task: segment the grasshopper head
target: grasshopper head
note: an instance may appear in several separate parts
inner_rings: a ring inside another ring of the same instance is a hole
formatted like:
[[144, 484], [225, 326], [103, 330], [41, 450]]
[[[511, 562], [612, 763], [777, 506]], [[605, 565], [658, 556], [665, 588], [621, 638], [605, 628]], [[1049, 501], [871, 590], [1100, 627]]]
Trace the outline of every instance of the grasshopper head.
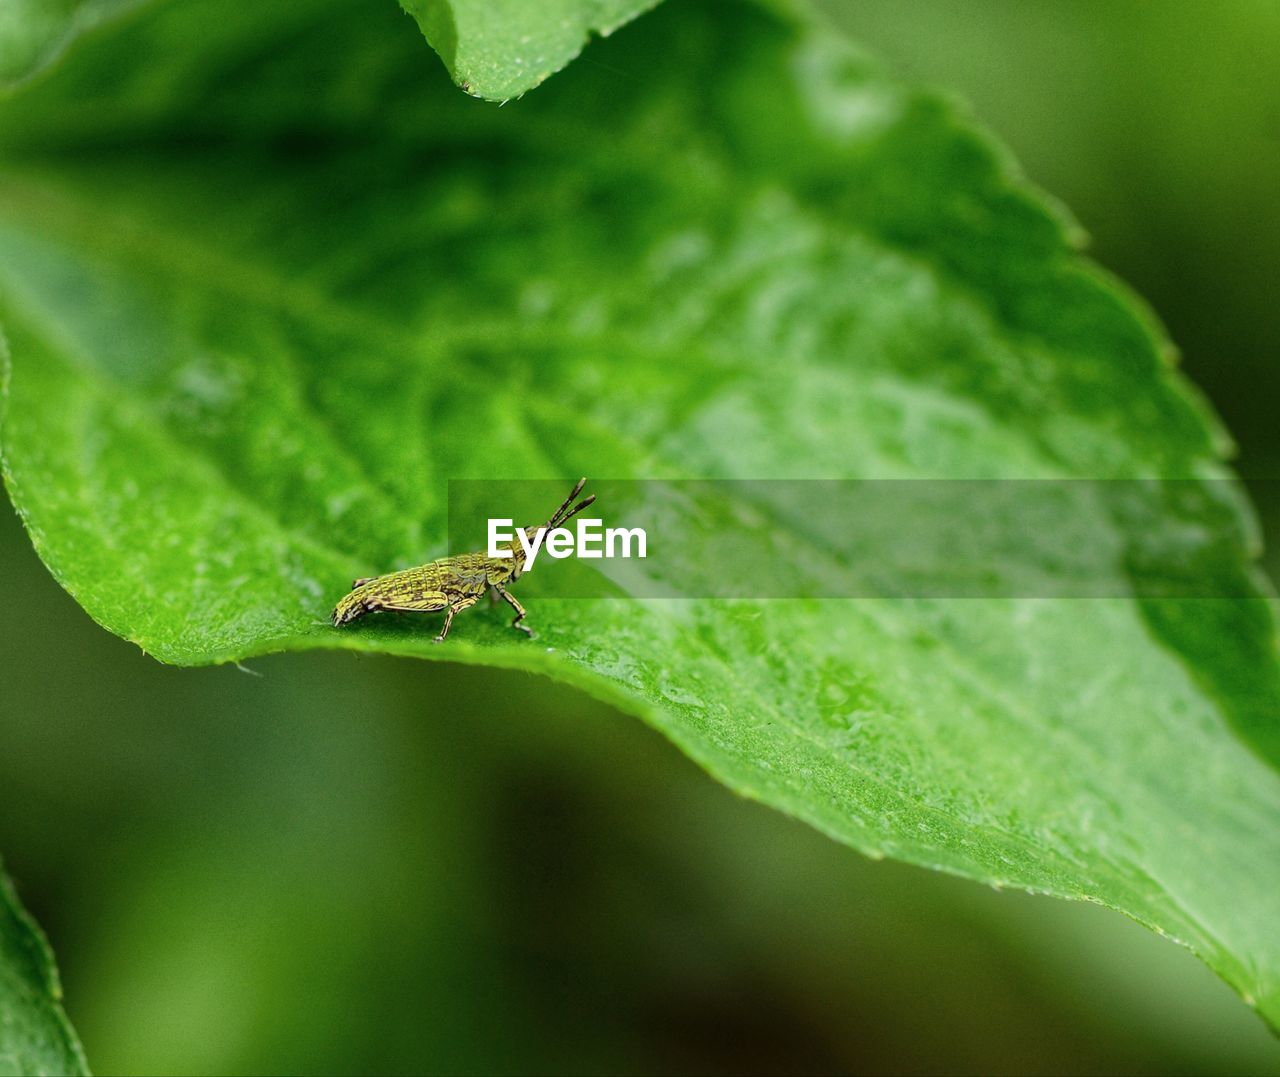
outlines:
[[[539, 531], [545, 533], [561, 525], [585, 509], [597, 499], [593, 493], [574, 505], [574, 500], [582, 490], [587, 480], [584, 476], [579, 480], [566, 499], [545, 524], [531, 525], [522, 529], [527, 544], [532, 545], [537, 538]], [[511, 579], [517, 579], [524, 570], [527, 558], [521, 543], [517, 540], [511, 544], [512, 556], [510, 563], [512, 568]]]
[[[595, 494], [590, 495], [574, 505], [574, 500], [582, 490], [587, 480], [584, 476], [578, 482], [565, 500], [545, 524], [523, 528], [527, 541], [532, 543], [539, 531], [547, 532], [562, 525], [592, 504], [597, 499]], [[523, 551], [518, 550], [518, 567], [513, 574], [518, 576], [523, 571], [525, 558]], [[519, 547], [518, 541], [515, 545]]]

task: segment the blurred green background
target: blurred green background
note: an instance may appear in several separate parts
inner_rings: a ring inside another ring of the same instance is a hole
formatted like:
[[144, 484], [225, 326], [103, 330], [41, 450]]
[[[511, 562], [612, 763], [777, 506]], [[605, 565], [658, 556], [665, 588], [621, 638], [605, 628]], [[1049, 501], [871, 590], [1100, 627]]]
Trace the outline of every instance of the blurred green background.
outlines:
[[[165, 669], [93, 625], [40, 566], [11, 511], [0, 512], [0, 574], [12, 598], [0, 631], [0, 852], [60, 956], [70, 1013], [98, 1072], [1280, 1072], [1280, 1048], [1248, 1009], [1190, 955], [1103, 909], [1003, 893], [896, 864], [869, 862], [797, 824], [721, 790], [643, 725], [581, 695], [523, 674], [322, 653], [257, 660], [252, 671]], [[907, 78], [959, 92], [1016, 153], [1033, 179], [1068, 203], [1093, 237], [1095, 255], [1151, 301], [1181, 347], [1185, 365], [1238, 437], [1245, 476], [1280, 478], [1280, 327], [1274, 294], [1280, 278], [1280, 2], [1160, 3], [826, 0], [833, 19]], [[1271, 533], [1280, 533], [1280, 502], [1260, 502]]]

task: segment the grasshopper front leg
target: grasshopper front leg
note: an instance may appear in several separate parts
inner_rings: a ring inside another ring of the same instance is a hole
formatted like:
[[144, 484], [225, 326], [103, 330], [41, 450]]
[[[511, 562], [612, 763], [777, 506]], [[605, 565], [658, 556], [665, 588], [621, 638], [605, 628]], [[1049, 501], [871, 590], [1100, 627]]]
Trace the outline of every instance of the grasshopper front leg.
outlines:
[[534, 633], [529, 627], [521, 623], [526, 615], [526, 610], [511, 593], [499, 584], [492, 584], [492, 589], [516, 611], [516, 615], [512, 623], [512, 627], [523, 632], [533, 639]]

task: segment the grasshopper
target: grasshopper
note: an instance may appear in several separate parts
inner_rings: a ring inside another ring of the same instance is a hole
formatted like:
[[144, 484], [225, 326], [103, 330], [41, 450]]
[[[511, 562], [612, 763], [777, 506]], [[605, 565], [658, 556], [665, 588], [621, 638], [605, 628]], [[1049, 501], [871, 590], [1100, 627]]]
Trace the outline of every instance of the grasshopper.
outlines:
[[[340, 626], [373, 611], [435, 612], [446, 611], [442, 629], [433, 642], [444, 642], [456, 614], [474, 605], [486, 590], [507, 602], [516, 612], [512, 627], [532, 637], [532, 630], [523, 623], [527, 611], [507, 589], [508, 584], [518, 579], [525, 569], [526, 553], [518, 538], [508, 545], [510, 556], [492, 558], [482, 551], [448, 557], [385, 575], [354, 580], [351, 591], [340, 600], [333, 612], [333, 623]], [[573, 505], [587, 480], [584, 476], [575, 486], [568, 497], [544, 525], [523, 528], [525, 540], [531, 542], [540, 530], [548, 532], [575, 516], [595, 501], [594, 494]]]

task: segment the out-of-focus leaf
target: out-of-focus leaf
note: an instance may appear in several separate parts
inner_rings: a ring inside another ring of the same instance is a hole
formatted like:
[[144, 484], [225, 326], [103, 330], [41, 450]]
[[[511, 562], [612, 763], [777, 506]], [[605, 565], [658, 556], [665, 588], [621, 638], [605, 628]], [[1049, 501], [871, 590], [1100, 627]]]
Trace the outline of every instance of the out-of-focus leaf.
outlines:
[[61, 992], [52, 955], [42, 934], [20, 905], [9, 880], [0, 871], [0, 1073], [17, 1075], [40, 1074], [82, 1074], [88, 1072], [82, 1051], [61, 1007]]
[[[340, 647], [517, 667], [563, 679], [646, 719], [720, 779], [858, 848], [990, 882], [1108, 904], [1194, 949], [1273, 1023], [1280, 1014], [1280, 797], [1275, 630], [1267, 601], [1138, 603], [1133, 601], [542, 601], [530, 612], [539, 640], [517, 638], [502, 615], [472, 609], [439, 648], [431, 619], [374, 619], [335, 631], [326, 616], [351, 579], [443, 553], [445, 480], [451, 477], [1221, 477], [1224, 438], [1190, 388], [1169, 367], [1160, 333], [1135, 301], [1072, 251], [1070, 225], [1020, 182], [1003, 156], [938, 99], [898, 86], [846, 45], [740, 3], [671, 5], [612, 39], [538, 95], [496, 111], [424, 80], [419, 51], [396, 17], [332, 2], [240, 6], [211, 0], [171, 6], [87, 48], [80, 60], [0, 111], [0, 307], [13, 361], [0, 443], [9, 490], [53, 575], [104, 625], [171, 663], [207, 663], [293, 648]], [[1232, 502], [1186, 521], [1223, 536], [1213, 571], [1249, 581], [1248, 506]]]
[[607, 35], [659, 1], [655, 0], [524, 0], [400, 0], [403, 7], [414, 17], [431, 46], [439, 53], [455, 82], [466, 92], [491, 100], [503, 101], [524, 94], [577, 57], [592, 34]]
[[0, 90], [8, 89], [21, 82], [51, 62], [76, 36], [97, 24], [138, 6], [144, 0], [4, 0], [0, 5]]

